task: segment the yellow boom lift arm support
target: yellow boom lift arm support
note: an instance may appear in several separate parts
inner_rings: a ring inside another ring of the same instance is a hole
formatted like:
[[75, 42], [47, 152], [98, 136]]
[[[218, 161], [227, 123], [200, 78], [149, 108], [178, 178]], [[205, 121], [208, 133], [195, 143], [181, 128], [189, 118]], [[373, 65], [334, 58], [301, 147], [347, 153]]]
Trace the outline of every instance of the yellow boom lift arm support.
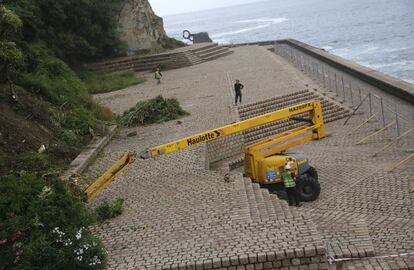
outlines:
[[[321, 105], [320, 101], [309, 101], [311, 102], [304, 103], [265, 114], [212, 130], [187, 137], [165, 144], [148, 149], [141, 153], [140, 157], [145, 159], [167, 154], [221, 138], [227, 136], [276, 121], [287, 119], [296, 119], [293, 117], [306, 113], [310, 113], [310, 119], [300, 119], [297, 121], [308, 121], [310, 124], [298, 129], [295, 129], [290, 132], [284, 133], [269, 140], [264, 141], [266, 145], [284, 141], [289, 138], [303, 134], [311, 130], [313, 134], [290, 145], [291, 146], [298, 145], [307, 141], [317, 139], [321, 139], [326, 136], [323, 124], [323, 118]], [[276, 150], [270, 150], [271, 154]], [[258, 144], [262, 144], [263, 142], [259, 142]]]

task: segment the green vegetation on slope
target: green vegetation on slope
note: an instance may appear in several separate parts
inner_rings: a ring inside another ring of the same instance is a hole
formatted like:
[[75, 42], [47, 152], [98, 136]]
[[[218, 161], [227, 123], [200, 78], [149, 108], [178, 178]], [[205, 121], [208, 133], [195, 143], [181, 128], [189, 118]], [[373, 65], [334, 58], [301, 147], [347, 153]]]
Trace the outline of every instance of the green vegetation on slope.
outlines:
[[[115, 21], [118, 1], [76, 0], [34, 0], [0, 1], [0, 269], [105, 269], [105, 251], [100, 241], [91, 235], [87, 228], [99, 215], [91, 212], [82, 204], [83, 194], [74, 183], [63, 183], [57, 176], [90, 140], [92, 136], [102, 130], [103, 122], [113, 119], [112, 112], [94, 103], [89, 95], [87, 87], [78, 77], [67, 63], [73, 66], [80, 64], [84, 61], [95, 60], [114, 56], [122, 52], [122, 45], [116, 35]], [[119, 212], [118, 204], [115, 212]]]
[[90, 94], [106, 93], [117, 90], [126, 88], [127, 87], [145, 82], [145, 77], [138, 77], [133, 73], [124, 72], [122, 73], [98, 73], [87, 71], [83, 71], [79, 73], [80, 77], [85, 84]]
[[0, 182], [0, 269], [105, 269], [106, 255], [100, 240], [93, 236], [86, 228], [94, 222], [94, 216], [80, 201], [73, 193], [68, 191], [59, 179], [54, 176], [43, 179], [33, 174], [22, 173], [18, 175], [3, 177]]
[[185, 43], [174, 38], [167, 37], [162, 40], [163, 46], [163, 48], [168, 49], [173, 49], [183, 47], [187, 45]]
[[138, 126], [155, 123], [159, 123], [177, 119], [184, 116], [188, 115], [188, 112], [184, 111], [179, 104], [179, 102], [174, 98], [165, 99], [160, 95], [155, 98], [143, 101], [138, 102], [134, 107], [124, 113], [120, 118], [120, 122], [125, 126], [129, 127]]
[[7, 6], [20, 17], [23, 22], [23, 28], [22, 32], [24, 41], [32, 43], [41, 40], [46, 43], [48, 48], [52, 50], [53, 54], [63, 60], [72, 64], [92, 60], [97, 60], [114, 56], [121, 54], [125, 51], [125, 47], [118, 38], [117, 21], [121, 0], [108, 0], [104, 1], [98, 0], [21, 0], [12, 2]]

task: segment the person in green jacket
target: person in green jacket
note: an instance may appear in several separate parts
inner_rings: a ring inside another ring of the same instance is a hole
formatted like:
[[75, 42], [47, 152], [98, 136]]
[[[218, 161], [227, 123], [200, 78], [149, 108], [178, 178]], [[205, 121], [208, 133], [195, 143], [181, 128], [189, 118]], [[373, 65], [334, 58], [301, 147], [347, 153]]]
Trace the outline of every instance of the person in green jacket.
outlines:
[[298, 207], [301, 205], [299, 196], [296, 190], [295, 174], [292, 171], [292, 166], [289, 162], [284, 168], [284, 169], [281, 175], [288, 198], [289, 206], [293, 206], [294, 205]]
[[157, 68], [155, 72], [155, 75], [154, 76], [157, 81], [157, 84], [160, 84], [161, 83], [161, 79], [162, 75], [160, 68]]

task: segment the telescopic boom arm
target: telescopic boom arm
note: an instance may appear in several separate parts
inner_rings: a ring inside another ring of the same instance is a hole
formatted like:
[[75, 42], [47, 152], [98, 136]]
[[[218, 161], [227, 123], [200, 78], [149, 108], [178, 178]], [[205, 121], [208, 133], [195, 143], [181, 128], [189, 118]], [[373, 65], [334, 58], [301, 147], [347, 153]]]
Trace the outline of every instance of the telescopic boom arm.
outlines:
[[[162, 155], [164, 155], [193, 146], [211, 141], [243, 131], [279, 120], [287, 119], [291, 119], [299, 121], [309, 122], [310, 126], [314, 126], [313, 132], [315, 139], [322, 139], [325, 135], [323, 124], [323, 118], [321, 105], [320, 101], [309, 101], [311, 102], [304, 103], [265, 114], [242, 121], [215, 129], [187, 137], [165, 144], [148, 149], [141, 153], [140, 156], [142, 159], [146, 159]], [[310, 118], [303, 118], [293, 117], [295, 116], [303, 114], [309, 112], [310, 114]]]

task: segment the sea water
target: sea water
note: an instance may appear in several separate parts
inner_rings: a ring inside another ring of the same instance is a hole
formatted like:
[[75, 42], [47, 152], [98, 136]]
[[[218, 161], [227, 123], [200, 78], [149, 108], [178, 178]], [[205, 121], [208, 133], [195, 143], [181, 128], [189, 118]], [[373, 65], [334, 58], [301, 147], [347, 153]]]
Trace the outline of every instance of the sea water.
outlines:
[[243, 5], [176, 15], [166, 16], [164, 20], [166, 30], [169, 35], [182, 40], [182, 31], [187, 29], [194, 33], [199, 32], [208, 32], [213, 41], [223, 44], [238, 43], [293, 38], [331, 52], [335, 54], [409, 82], [414, 83], [414, 0], [271, 0]]

